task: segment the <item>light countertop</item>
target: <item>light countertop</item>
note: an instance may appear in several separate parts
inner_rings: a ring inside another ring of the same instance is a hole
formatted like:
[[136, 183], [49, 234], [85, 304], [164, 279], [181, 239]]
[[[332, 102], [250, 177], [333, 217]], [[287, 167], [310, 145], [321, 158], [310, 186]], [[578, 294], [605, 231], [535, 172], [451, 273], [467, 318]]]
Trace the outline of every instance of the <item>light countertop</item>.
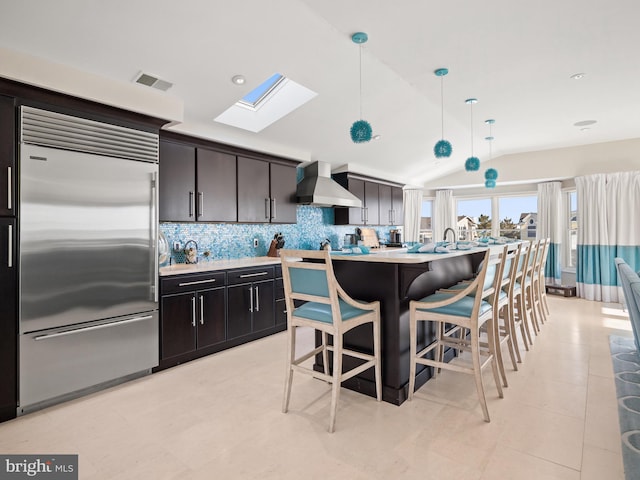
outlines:
[[168, 266], [160, 267], [159, 272], [159, 276], [169, 276], [183, 274], [199, 273], [213, 271], [249, 267], [258, 267], [266, 265], [280, 264], [280, 258], [276, 257], [265, 257], [248, 257], [237, 259], [223, 259], [207, 261], [201, 261], [196, 264], [175, 264]]

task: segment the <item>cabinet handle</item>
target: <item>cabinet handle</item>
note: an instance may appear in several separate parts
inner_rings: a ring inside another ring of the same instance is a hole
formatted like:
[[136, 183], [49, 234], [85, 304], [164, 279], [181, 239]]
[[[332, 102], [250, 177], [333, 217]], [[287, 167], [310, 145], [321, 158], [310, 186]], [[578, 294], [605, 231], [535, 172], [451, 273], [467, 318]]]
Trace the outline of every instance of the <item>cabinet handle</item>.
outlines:
[[249, 287], [250, 301], [250, 306], [249, 311], [252, 312], [253, 312], [253, 291], [251, 287]]
[[7, 200], [8, 210], [12, 210], [12, 169], [11, 167], [7, 167], [8, 174], [7, 179], [8, 177], [7, 189], [8, 195]]
[[366, 207], [364, 208], [365, 214], [365, 223], [368, 223], [368, 207]]
[[196, 300], [195, 295], [193, 295], [191, 300], [192, 302], [192, 326], [195, 327], [196, 325]]
[[268, 275], [268, 272], [259, 272], [257, 273], [247, 274], [243, 274], [238, 277], [240, 278], [247, 278], [261, 276]]
[[260, 311], [259, 300], [259, 291], [258, 286], [255, 287], [255, 291], [256, 309], [255, 307], [256, 312], [258, 312]]
[[194, 213], [194, 192], [190, 191], [189, 194], [189, 217], [193, 217]]
[[203, 192], [198, 192], [198, 206], [197, 217], [202, 217], [204, 213], [204, 196]]
[[265, 198], [265, 218], [268, 219], [270, 218], [270, 200], [269, 198]]
[[277, 215], [276, 206], [276, 200], [277, 199], [273, 198], [271, 200], [271, 219], [274, 220], [275, 220]]
[[193, 285], [210, 283], [216, 282], [216, 279], [209, 279], [207, 280], [194, 281], [186, 282], [182, 282], [177, 285], [180, 287]]
[[199, 299], [200, 301], [200, 324], [203, 325], [204, 325], [204, 304], [203, 295], [200, 295]]
[[391, 209], [389, 212], [390, 224], [393, 225], [395, 224], [395, 210]]
[[364, 223], [365, 223], [365, 209], [363, 206], [361, 209], [361, 222]]
[[8, 225], [8, 267], [11, 268], [13, 267], [13, 250], [12, 241], [13, 243], [12, 225]]

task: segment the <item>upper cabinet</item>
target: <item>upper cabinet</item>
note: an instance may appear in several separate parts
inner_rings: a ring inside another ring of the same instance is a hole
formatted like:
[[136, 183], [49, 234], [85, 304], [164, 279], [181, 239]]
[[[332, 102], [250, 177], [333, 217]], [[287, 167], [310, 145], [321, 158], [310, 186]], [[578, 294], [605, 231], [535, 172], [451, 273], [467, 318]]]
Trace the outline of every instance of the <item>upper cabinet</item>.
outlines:
[[240, 156], [237, 160], [238, 170], [238, 222], [255, 223], [296, 223], [296, 171], [295, 166], [286, 165]]
[[159, 168], [160, 186], [160, 221], [188, 221], [233, 222], [237, 220], [236, 205], [236, 156], [190, 145], [166, 140], [160, 140], [160, 164]]
[[216, 149], [218, 145], [184, 136], [166, 134], [160, 141], [160, 194], [160, 222], [193, 222], [296, 223], [296, 162], [269, 158], [260, 158], [260, 154], [253, 158], [246, 155], [247, 151], [238, 149], [237, 155], [231, 147]]
[[402, 225], [404, 220], [403, 217], [404, 213], [403, 206], [403, 192], [402, 188], [383, 184], [379, 184], [379, 202], [380, 224], [393, 226]]
[[355, 208], [335, 207], [335, 225], [398, 225], [403, 223], [403, 203], [402, 186], [394, 185], [371, 178], [346, 172], [333, 175], [334, 180], [362, 201], [362, 208]]
[[0, 95], [0, 216], [16, 216], [16, 179], [15, 156], [16, 126], [15, 107], [15, 102], [13, 98]]

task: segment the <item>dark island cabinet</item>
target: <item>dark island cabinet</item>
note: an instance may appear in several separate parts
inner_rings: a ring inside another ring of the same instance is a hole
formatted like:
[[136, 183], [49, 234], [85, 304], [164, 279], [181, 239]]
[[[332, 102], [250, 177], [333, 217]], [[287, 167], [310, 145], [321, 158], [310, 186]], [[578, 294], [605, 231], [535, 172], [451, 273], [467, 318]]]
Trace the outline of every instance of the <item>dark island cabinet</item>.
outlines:
[[208, 348], [223, 343], [226, 339], [226, 304], [225, 273], [198, 274], [163, 278], [161, 282], [161, 295], [160, 307], [161, 311], [160, 366], [164, 367], [178, 364], [209, 353]]
[[228, 333], [229, 339], [236, 338], [275, 328], [274, 267], [269, 266], [262, 268], [239, 269], [228, 271]]
[[179, 222], [183, 221], [232, 222], [237, 221], [236, 200], [236, 156], [174, 141], [161, 139], [159, 168], [160, 186], [160, 221], [168, 221]]
[[238, 164], [238, 222], [253, 223], [296, 223], [296, 167], [292, 166], [239, 156], [237, 160]]
[[0, 372], [0, 422], [16, 417], [17, 396], [17, 286], [16, 263], [17, 259], [16, 250], [16, 220], [11, 218], [0, 218], [0, 283], [2, 287], [0, 291], [0, 363], [1, 367]]
[[15, 141], [16, 133], [15, 102], [14, 98], [0, 95], [0, 216], [16, 216], [16, 160]]
[[275, 321], [277, 327], [284, 327], [286, 330], [287, 322], [287, 315], [283, 280], [282, 275], [282, 269], [281, 265], [275, 265], [275, 279], [274, 283], [275, 293]]

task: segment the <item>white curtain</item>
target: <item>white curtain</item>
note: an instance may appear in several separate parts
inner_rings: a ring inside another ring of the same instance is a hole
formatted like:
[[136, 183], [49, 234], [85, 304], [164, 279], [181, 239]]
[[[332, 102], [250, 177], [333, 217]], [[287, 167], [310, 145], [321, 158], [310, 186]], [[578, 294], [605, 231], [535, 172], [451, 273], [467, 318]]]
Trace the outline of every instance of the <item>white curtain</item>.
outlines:
[[614, 262], [614, 258], [621, 257], [636, 271], [640, 270], [640, 224], [637, 220], [640, 207], [640, 171], [609, 174], [598, 174], [576, 178], [578, 206], [578, 253], [577, 284], [579, 296], [587, 299], [608, 302], [617, 302], [621, 300], [622, 291], [619, 286]]
[[457, 235], [457, 215], [455, 209], [455, 201], [452, 190], [440, 190], [436, 192], [434, 208], [433, 235], [434, 240], [441, 238], [446, 228], [452, 228]]
[[560, 255], [563, 235], [566, 223], [565, 219], [561, 187], [561, 182], [549, 182], [538, 184], [538, 201], [536, 235], [537, 239], [550, 239], [545, 270], [545, 278], [548, 283], [560, 283], [561, 273], [561, 260]]
[[405, 242], [418, 242], [419, 238], [421, 221], [421, 216], [423, 197], [423, 189], [406, 189], [403, 191], [404, 209], [404, 229], [403, 233]]

